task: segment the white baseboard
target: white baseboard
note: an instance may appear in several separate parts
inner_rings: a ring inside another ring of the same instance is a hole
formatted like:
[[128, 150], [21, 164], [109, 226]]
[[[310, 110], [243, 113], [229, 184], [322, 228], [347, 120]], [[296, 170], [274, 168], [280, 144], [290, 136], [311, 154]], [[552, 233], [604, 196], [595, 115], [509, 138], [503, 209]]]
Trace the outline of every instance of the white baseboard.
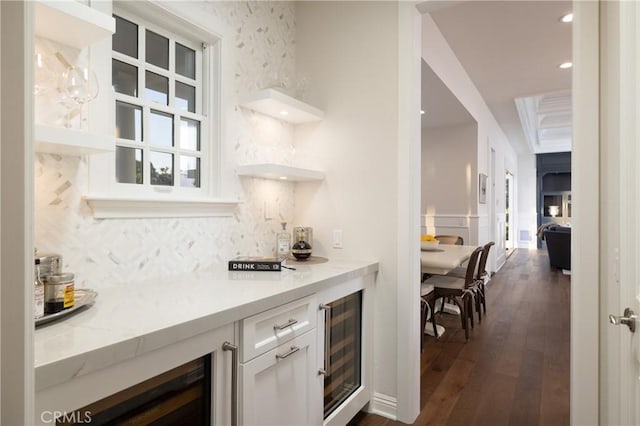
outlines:
[[397, 420], [397, 399], [394, 397], [379, 393], [375, 392], [372, 400], [369, 405], [369, 412], [375, 414], [385, 417], [392, 420]]

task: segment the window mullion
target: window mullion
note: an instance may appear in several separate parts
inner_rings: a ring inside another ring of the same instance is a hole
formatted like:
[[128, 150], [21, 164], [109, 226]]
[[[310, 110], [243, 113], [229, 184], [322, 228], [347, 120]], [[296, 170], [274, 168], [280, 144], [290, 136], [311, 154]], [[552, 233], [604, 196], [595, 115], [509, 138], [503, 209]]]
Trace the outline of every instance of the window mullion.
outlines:
[[177, 149], [179, 145], [178, 133], [179, 121], [179, 114], [175, 113], [173, 115], [173, 144], [172, 148], [173, 158], [173, 177], [174, 175], [173, 183], [173, 187], [179, 187], [179, 156], [177, 152]]
[[144, 175], [143, 184], [145, 186], [150, 186], [151, 182], [150, 157], [150, 145], [149, 134], [150, 108], [148, 105], [143, 105], [143, 120], [142, 138], [143, 160], [143, 177]]

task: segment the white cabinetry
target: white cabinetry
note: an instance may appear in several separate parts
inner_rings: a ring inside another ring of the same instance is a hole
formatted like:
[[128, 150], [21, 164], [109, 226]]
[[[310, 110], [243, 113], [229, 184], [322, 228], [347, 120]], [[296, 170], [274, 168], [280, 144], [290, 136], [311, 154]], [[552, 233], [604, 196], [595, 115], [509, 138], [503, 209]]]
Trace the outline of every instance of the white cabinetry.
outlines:
[[241, 321], [241, 354], [242, 362], [240, 366], [240, 413], [239, 417], [241, 425], [317, 425], [322, 423], [322, 401], [320, 392], [321, 380], [317, 372], [316, 324], [317, 314], [317, 304], [314, 296], [310, 296], [250, 317]]
[[322, 401], [317, 390], [318, 376], [316, 366], [316, 334], [314, 329], [240, 366], [241, 388], [241, 406], [240, 425], [322, 425], [321, 405]]

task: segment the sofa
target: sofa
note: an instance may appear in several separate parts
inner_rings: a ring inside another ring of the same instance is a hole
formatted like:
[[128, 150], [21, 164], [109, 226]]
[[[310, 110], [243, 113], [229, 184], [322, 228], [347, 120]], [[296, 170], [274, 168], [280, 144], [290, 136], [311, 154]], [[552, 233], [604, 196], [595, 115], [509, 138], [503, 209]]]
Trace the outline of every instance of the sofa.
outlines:
[[568, 270], [571, 269], [571, 227], [555, 226], [551, 226], [544, 230], [544, 238], [549, 256], [550, 266]]

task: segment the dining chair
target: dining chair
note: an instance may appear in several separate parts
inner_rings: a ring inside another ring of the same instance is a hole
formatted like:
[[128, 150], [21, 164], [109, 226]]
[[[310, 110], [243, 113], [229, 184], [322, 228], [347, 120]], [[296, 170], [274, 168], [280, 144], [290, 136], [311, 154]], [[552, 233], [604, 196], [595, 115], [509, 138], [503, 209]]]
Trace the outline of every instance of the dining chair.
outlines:
[[428, 315], [427, 316], [427, 311], [429, 311], [430, 317], [434, 332], [434, 337], [438, 339], [437, 325], [435, 321], [435, 289], [432, 284], [428, 284], [423, 282], [421, 285], [421, 302], [422, 306], [421, 315], [421, 350], [423, 346], [424, 332]]
[[[482, 310], [486, 316], [486, 285], [490, 278], [490, 274], [485, 270], [491, 247], [496, 243], [491, 241], [482, 247], [482, 251], [476, 272], [476, 278], [477, 284], [474, 291], [475, 295], [476, 309], [479, 319], [481, 323], [481, 315], [480, 306], [482, 306]], [[464, 278], [466, 274], [466, 268], [458, 267], [449, 272], [447, 275], [458, 278]]]
[[457, 235], [436, 235], [435, 238], [437, 240], [442, 244], [451, 245], [464, 245], [464, 241], [462, 237]]
[[486, 270], [486, 266], [489, 255], [490, 250], [493, 245], [495, 245], [495, 242], [491, 241], [484, 245], [482, 253], [480, 257], [476, 278], [478, 282], [477, 286], [484, 313], [486, 314], [486, 284], [490, 279], [490, 275]]
[[465, 332], [465, 339], [468, 340], [469, 336], [469, 323], [473, 328], [473, 304], [475, 288], [477, 284], [475, 274], [476, 269], [483, 247], [478, 247], [472, 253], [469, 259], [464, 279], [447, 275], [434, 275], [425, 282], [435, 287], [434, 294], [434, 299], [445, 298], [451, 298], [460, 310], [460, 316], [463, 328]]

